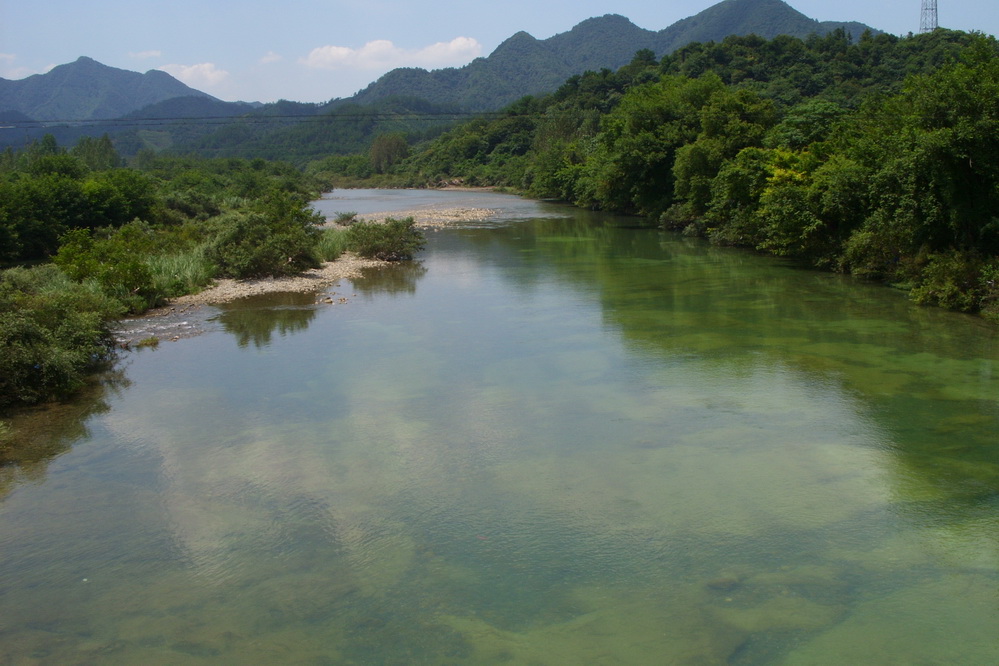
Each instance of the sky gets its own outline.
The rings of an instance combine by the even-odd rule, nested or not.
[[[227,101],[271,102],[281,99],[303,102],[323,102],[352,95],[389,70],[399,67],[443,68],[463,66],[476,57],[488,55],[507,38],[522,30],[541,40],[566,31],[587,18],[611,13],[623,15],[640,27],[657,31],[716,4],[717,0],[490,0],[425,0],[417,3],[398,0],[286,0],[277,3],[260,0],[46,0],[42,1],[0,0],[0,78],[20,79],[87,56],[109,66],[140,72],[161,68],[192,87]],[[858,21],[899,36],[920,31],[921,0],[785,0],[795,9],[816,20]],[[938,0],[939,23],[942,27],[999,34],[999,2],[995,0]]]

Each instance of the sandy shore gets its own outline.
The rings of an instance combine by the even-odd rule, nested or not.
[[[440,228],[484,221],[494,216],[498,211],[493,209],[435,206],[430,206],[422,208],[409,210],[378,212],[358,215],[356,219],[368,222],[384,222],[387,218],[402,219],[413,217],[416,227],[425,228]],[[336,226],[331,220],[327,226]]]
[[[317,292],[341,280],[362,277],[362,269],[388,265],[389,262],[361,258],[349,253],[333,262],[327,262],[319,268],[309,270],[297,276],[246,280],[220,279],[202,292],[172,299],[168,305],[149,312],[147,316],[155,316],[174,311],[179,307],[225,303],[244,297],[276,292]],[[402,219],[413,217],[417,227],[432,229],[483,221],[495,215],[497,211],[491,209],[473,208],[460,208],[432,206],[413,210],[391,211],[359,215],[358,219],[367,222],[381,223],[389,218]],[[336,226],[331,221],[326,226]]]
[[[371,259],[364,259],[348,253],[334,262],[327,262],[318,268],[308,270],[299,275],[287,277],[240,280],[228,279],[219,279],[210,287],[197,294],[186,295],[171,300],[168,306],[158,310],[168,310],[178,306],[224,303],[245,297],[274,292],[317,292],[343,279],[361,277],[363,269],[386,265],[390,262]],[[157,311],[150,311],[149,315],[155,315]]]

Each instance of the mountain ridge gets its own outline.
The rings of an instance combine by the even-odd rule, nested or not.
[[[429,70],[413,67],[392,69],[350,97],[334,99],[320,107],[349,103],[368,104],[390,97],[421,97],[438,104],[453,104],[471,111],[495,110],[525,95],[550,92],[570,77],[588,70],[616,69],[628,63],[637,51],[649,48],[658,58],[692,41],[719,41],[727,36],[754,33],[769,39],[782,33],[804,38],[813,33],[821,35],[841,28],[858,38],[865,30],[880,31],[857,22],[821,22],[811,19],[781,0],[725,0],[656,32],[640,27],[618,13],[585,19],[569,30],[541,40],[521,30],[501,42],[488,56],[477,58],[463,67]],[[225,102],[188,86],[160,69],[140,73],[104,65],[84,55],[75,61],[20,80],[0,79],[0,117],[16,112],[37,121],[110,119],[123,117],[172,98],[203,97],[231,107],[216,106],[213,115],[236,115],[255,103]]]
[[[133,153],[142,148],[206,149],[213,143],[200,140],[224,131],[217,122],[205,119],[274,116],[284,119],[259,129],[253,143],[260,143],[264,135],[281,144],[295,117],[308,118],[341,113],[343,109],[355,107],[365,114],[377,109],[418,108],[425,104],[452,112],[494,111],[528,95],[553,93],[567,80],[586,71],[616,70],[632,61],[638,51],[651,50],[658,59],[693,41],[720,41],[729,36],[753,33],[768,39],[784,33],[802,38],[843,28],[857,38],[871,27],[851,22],[821,22],[811,19],[781,0],[724,0],[657,32],[641,28],[622,15],[609,14],[584,20],[569,30],[541,40],[521,30],[507,38],[487,56],[476,58],[465,66],[431,70],[412,67],[392,69],[353,96],[318,104],[283,101],[269,104],[223,101],[190,87],[159,70],[138,73],[107,66],[85,56],[76,61],[18,81],[0,80],[0,116],[9,132],[0,132],[0,147],[18,145],[49,131],[62,143],[72,143],[81,136],[111,133],[123,151]],[[369,139],[385,128],[373,124]],[[147,123],[143,130],[126,129],[138,123]],[[339,150],[330,143],[323,149],[333,153]]]
[[[118,118],[152,104],[179,97],[201,97],[217,99],[208,94],[190,87],[163,71],[154,69],[143,73],[108,66],[86,56],[81,56],[75,62],[59,65],[46,73],[33,75],[21,80],[0,79],[0,112],[17,111],[36,121],[83,120]]]
[[[462,68],[439,70],[408,68],[404,78],[393,69],[351,97],[332,101],[367,104],[386,97],[419,95],[421,90],[437,90],[434,102],[457,104],[471,111],[484,111],[499,108],[525,95],[549,92],[572,76],[588,70],[616,69],[628,63],[638,50],[649,49],[659,58],[691,42],[720,41],[728,36],[754,34],[769,39],[783,34],[804,38],[812,34],[823,35],[841,28],[857,39],[866,31],[876,34],[882,32],[859,22],[818,21],[808,17],[781,0],[724,0],[659,31],[645,30],[619,14],[609,14],[584,20],[568,31],[540,40],[521,30],[500,44],[489,56],[476,59]],[[524,60],[528,51],[538,55],[531,59],[530,71],[498,72],[499,67],[515,52]]]

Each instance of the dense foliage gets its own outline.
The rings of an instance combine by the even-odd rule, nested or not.
[[[237,278],[290,275],[318,266],[315,248],[320,234],[318,226],[324,222],[321,216],[308,210],[287,193],[273,193],[248,209],[228,212],[213,219],[208,227],[210,238],[205,247],[205,254],[208,260],[218,268],[220,275]]]
[[[389,261],[409,260],[424,247],[425,241],[422,232],[415,228],[413,217],[402,219],[387,219],[384,224],[377,224],[361,222],[349,226],[345,232],[345,248],[363,257]]]
[[[878,279],[906,288],[918,302],[999,317],[999,174],[994,161],[999,137],[999,47],[993,37],[939,30],[906,38],[866,34],[854,42],[842,31],[803,39],[783,36],[768,40],[753,36],[689,45],[657,62],[650,51],[640,51],[626,67],[572,77],[555,93],[543,98],[526,98],[508,108],[502,116],[471,121],[418,148],[392,172],[404,184],[460,182],[511,187],[536,197],[559,199],[587,207],[646,216],[667,228],[801,260],[811,265]]]
[[[307,203],[316,190],[334,183],[418,185],[453,183],[502,186],[587,207],[642,215],[665,228],[795,259],[814,266],[882,280],[908,289],[915,301],[999,317],[999,92],[999,47],[993,38],[942,30],[906,38],[866,34],[854,42],[843,31],[805,39],[738,37],[687,46],[658,61],[653,50],[640,50],[625,67],[573,76],[551,95],[524,98],[499,113],[475,119],[440,135],[378,130],[375,116],[355,108],[358,152],[351,155],[325,154],[306,165],[231,157],[208,159],[141,152],[126,167],[108,137],[83,139],[69,152],[49,136],[21,151],[0,153],[0,261],[7,265],[42,265],[5,272],[0,283],[0,407],[62,395],[78,386],[85,372],[108,355],[110,321],[126,312],[139,312],[169,297],[202,289],[214,276],[246,277],[294,273],[346,251],[392,259],[411,257],[424,241],[408,219],[377,227],[360,223],[341,230],[322,230]]]
[[[15,268],[0,273],[0,405],[0,409],[19,403],[32,403],[66,396],[83,385],[89,372],[108,358],[113,346],[110,325],[111,319],[122,314],[121,305],[92,284],[81,284],[70,279],[55,267],[50,265],[31,269]]]
[[[422,233],[403,223],[392,223],[383,230],[366,231],[360,226],[337,253],[323,246],[322,219],[308,204],[316,193],[314,180],[289,164],[256,160],[165,157],[143,152],[127,169],[108,138],[82,140],[67,152],[50,135],[19,153],[8,151],[0,157],[0,247],[3,263],[13,267],[0,273],[0,409],[65,396],[81,386],[88,372],[108,358],[114,347],[111,331],[114,320],[127,313],[139,313],[172,297],[201,290],[215,277],[256,277],[294,274],[356,247],[373,256],[408,258],[422,245]],[[395,139],[386,139],[386,164],[405,155]]]

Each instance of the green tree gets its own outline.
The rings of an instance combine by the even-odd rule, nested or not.
[[[84,194],[81,181],[61,175],[41,175],[33,177],[24,177],[0,187],[0,192],[4,195],[0,200],[0,218],[5,218],[11,235],[16,239],[17,246],[16,255],[11,260],[34,260],[47,258],[57,250],[60,236],[69,229],[85,226],[88,218],[88,203]]]
[[[856,137],[848,149],[853,158],[870,170],[869,198],[873,207],[848,244],[848,261],[852,270],[895,280],[910,281],[919,270],[920,255],[956,250],[994,256],[999,252],[999,165],[993,157],[999,153],[999,63],[991,42],[981,37],[967,50],[963,61],[930,75],[912,77],[904,92],[868,109],[858,120]]]
[[[409,146],[404,135],[396,133],[378,135],[372,143],[369,153],[370,162],[376,173],[385,173],[395,164],[406,158],[409,153]]]
[[[69,153],[85,164],[92,171],[103,171],[123,166],[123,161],[107,133],[98,138],[87,136],[81,138]]]
[[[725,160],[733,158],[741,149],[761,145],[765,133],[776,121],[776,109],[772,103],[747,90],[722,89],[714,93],[700,112],[700,132],[695,140],[677,150],[673,173],[675,180],[675,197],[686,201],[691,215],[700,216],[706,212],[711,196],[711,184]]]
[[[657,82],[634,87],[627,92],[616,107],[602,121],[597,150],[588,158],[585,171],[593,199],[582,203],[610,210],[656,215],[670,207],[673,201],[674,176],[672,172],[678,149],[695,139],[700,129],[700,113],[713,95],[724,88],[720,78],[713,74],[697,79],[666,77]]]
[[[325,221],[309,208],[306,203],[285,192],[272,192],[268,197],[248,209],[228,212],[209,222],[210,239],[205,250],[207,258],[217,266],[221,275],[238,278],[291,275],[319,265],[315,248],[320,236],[319,225]]]

